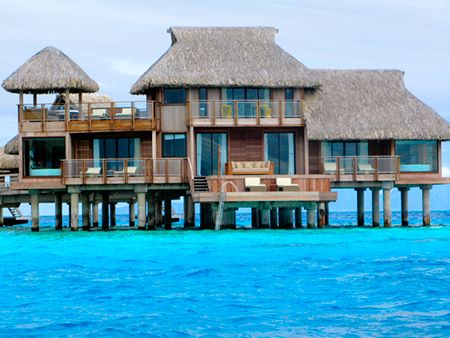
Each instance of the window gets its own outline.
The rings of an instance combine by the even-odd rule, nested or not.
[[[25,159],[24,166],[25,176],[61,176],[61,160],[65,158],[65,138],[35,138],[33,139],[24,139],[24,153]]]
[[[217,175],[218,171],[219,157],[219,148],[220,150],[221,173],[224,174],[225,163],[226,163],[228,158],[227,149],[227,134],[223,133],[199,133],[196,135],[197,147],[197,174],[203,176]]]
[[[346,156],[368,156],[368,141],[326,141],[322,143],[322,152],[323,156],[327,157]]]
[[[185,88],[164,88],[164,104],[185,104],[186,102],[186,92]]]
[[[163,157],[186,157],[186,134],[163,134],[163,142],[162,147]]]
[[[295,156],[294,133],[265,133],[264,136],[264,146],[265,160],[274,162],[274,174],[295,174]]]
[[[295,117],[294,114],[294,101],[293,103],[294,96],[294,92],[293,88],[285,88],[285,110],[284,115],[287,117]]]
[[[414,141],[395,141],[396,150],[396,154],[400,156],[400,172],[436,172],[438,169],[438,160],[437,141],[427,141],[418,140]]]
[[[270,88],[254,88],[236,87],[234,88],[223,88],[222,91],[222,109],[226,107],[225,111],[229,111],[234,117],[234,111],[237,106],[238,114],[238,118],[255,118],[256,116],[257,105],[256,101],[270,101]],[[236,106],[233,101],[238,101]]]
[[[94,162],[96,166],[101,166],[100,159],[127,159],[140,158],[140,138],[102,138],[98,139],[93,139],[93,148]],[[121,170],[122,161],[108,161],[107,170]]]

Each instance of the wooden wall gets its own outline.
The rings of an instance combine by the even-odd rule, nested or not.
[[[262,161],[264,158],[264,146],[263,131],[261,130],[243,129],[240,128],[236,129],[231,129],[229,133],[229,161]]]
[[[319,174],[321,170],[320,165],[321,167],[321,142],[319,141],[309,141],[309,173],[312,174]]]

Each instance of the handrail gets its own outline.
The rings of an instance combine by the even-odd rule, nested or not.
[[[189,184],[191,192],[194,192],[194,173],[192,163],[189,157],[187,157],[187,161],[189,170]]]

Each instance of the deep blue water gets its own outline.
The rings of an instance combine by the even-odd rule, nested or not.
[[[450,226],[382,229],[337,228],[314,230],[283,230],[159,231],[62,232],[44,231],[32,233],[26,228],[0,229],[0,336],[123,336],[132,335],[201,336],[288,336],[297,335],[320,336],[394,336],[409,337],[450,335]],[[433,224],[450,224],[450,211],[433,215]],[[354,213],[340,213],[331,215],[344,223],[349,225],[354,219]],[[43,223],[52,221],[43,217]]]

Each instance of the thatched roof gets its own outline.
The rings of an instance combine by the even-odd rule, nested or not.
[[[28,60],[5,80],[3,82],[2,87],[6,90],[10,92],[18,93],[22,91],[25,93],[53,93],[64,92],[67,88],[71,92],[95,92],[99,90],[98,84],[87,75],[78,65],[62,52],[56,48],[52,47],[46,47]]]
[[[307,91],[305,98],[305,116],[307,120],[309,139],[315,140],[364,139],[369,140],[392,139],[417,139],[450,140],[450,125],[431,108],[412,95],[405,87],[402,71],[394,70],[314,70],[321,84],[320,88],[314,91]]]
[[[6,154],[4,153],[4,149],[2,146],[0,149],[0,170],[17,170],[19,166],[19,156],[17,155],[12,155]]]
[[[145,94],[151,87],[170,86],[242,86],[265,87],[316,87],[318,83],[311,71],[275,43],[275,36],[277,29],[270,27],[203,27],[173,27],[168,30],[172,36],[172,45],[168,51],[146,71],[132,87],[130,94]]]
[[[95,93],[83,93],[82,96],[82,103],[109,103],[113,102],[112,98],[109,96],[105,94]],[[61,94],[56,97],[54,104],[64,104],[66,101],[66,96],[65,94]],[[69,94],[70,105],[71,104],[78,104],[79,102],[79,98],[78,94]]]
[[[19,153],[18,145],[19,141],[18,136],[19,136],[18,134],[15,136],[9,141],[7,143],[4,147],[4,151],[6,154],[13,155],[18,155]]]

